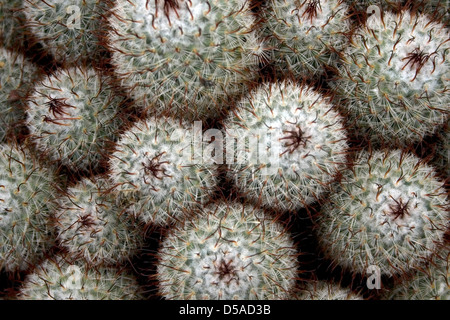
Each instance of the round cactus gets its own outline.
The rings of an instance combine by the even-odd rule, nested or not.
[[[284,210],[296,210],[314,202],[327,191],[327,186],[335,180],[337,173],[345,168],[347,147],[346,135],[341,118],[327,99],[310,87],[285,82],[276,84],[264,84],[243,99],[234,115],[230,115],[225,123],[228,175],[245,195],[262,205]]]
[[[25,39],[26,32],[24,27],[25,17],[22,11],[23,0],[0,0],[0,46],[2,47],[13,48],[22,45]]]
[[[178,224],[163,241],[158,252],[157,275],[160,294],[167,299],[204,299],[219,300],[238,299],[242,300],[261,299],[286,299],[294,288],[298,264],[296,257],[297,252],[290,236],[280,223],[271,219],[255,208],[238,204],[219,203],[202,209],[194,219]]]
[[[74,64],[81,61],[85,62],[94,61],[100,58],[101,48],[99,41],[102,33],[102,16],[107,11],[109,0],[48,0],[44,1],[38,0],[26,0],[24,3],[24,11],[27,21],[27,25],[35,37],[43,46],[49,52],[54,56],[56,60],[69,64]]]
[[[272,59],[278,68],[284,72],[288,70],[296,77],[301,76],[306,77],[323,74],[325,68],[336,67],[340,57],[336,52],[341,51],[346,44],[346,35],[350,30],[350,22],[347,16],[347,5],[341,0],[316,0],[298,1],[270,0],[264,9],[265,15],[264,33],[267,38],[268,45],[272,49]]]
[[[450,97],[448,93],[450,65],[450,43],[448,30],[441,24],[430,21],[426,15],[413,16],[407,11],[403,11],[397,15],[385,11],[382,21],[375,15],[371,16],[365,25],[354,34],[350,46],[344,51],[345,62],[339,73],[337,81],[330,83],[335,89],[339,97],[361,135],[368,135],[373,142],[380,140],[389,143],[408,144],[422,140],[425,135],[434,133],[437,127],[444,123],[449,112]]]
[[[325,281],[308,281],[305,286],[301,289],[296,298],[299,300],[364,300],[363,296],[354,292],[347,288],[341,287],[340,285],[333,283],[329,283]]]
[[[40,166],[34,158],[27,152],[4,145],[0,145],[0,270],[13,271],[24,270],[33,265],[42,257],[44,253],[53,243],[52,237],[53,231],[50,222],[52,215],[53,188],[51,183],[54,179],[52,172],[48,169]]]
[[[450,276],[449,269],[450,253],[448,247],[441,254],[437,256],[424,267],[417,271],[410,279],[399,284],[391,291],[386,296],[387,299],[394,300],[441,300],[445,301],[450,299]]]
[[[193,132],[186,122],[178,122],[169,118],[158,118],[140,122],[128,131],[124,133],[116,144],[116,149],[110,158],[110,176],[116,190],[130,202],[130,211],[141,218],[146,223],[153,223],[160,226],[172,223],[191,207],[207,201],[213,189],[216,185],[215,169],[211,157],[208,157],[207,153],[201,154],[202,144],[197,149],[194,140]],[[195,156],[204,156],[199,162],[195,164]]]
[[[125,86],[132,88],[133,97],[148,106],[152,106],[156,112],[169,111],[171,115],[181,115],[185,118],[189,116],[200,119],[215,115],[222,108],[222,104],[227,105],[230,98],[245,90],[243,83],[253,78],[257,70],[258,56],[262,50],[252,29],[255,20],[246,0],[213,0],[209,1],[195,0],[167,0],[159,1],[137,0],[118,0],[112,15],[109,20],[114,30],[108,34],[112,52],[112,61]]]
[[[48,77],[36,86],[29,99],[29,106],[27,110],[27,125],[39,148],[44,151],[48,151],[51,159],[58,160],[70,167],[84,169],[96,167],[98,162],[102,157],[107,142],[114,139],[117,131],[122,123],[119,115],[124,99],[117,95],[113,89],[108,83],[108,79],[100,75],[92,69],[76,68],[70,68]]]
[[[56,215],[57,235],[60,245],[68,250],[73,258],[82,258],[90,264],[106,264],[110,265],[122,262],[136,252],[142,242],[143,238],[140,234],[139,227],[124,211],[111,192],[109,192],[110,184],[100,177],[94,182],[88,179],[84,179],[75,186],[68,189],[64,196],[58,199],[58,211]]]
[[[376,151],[371,153],[363,152],[359,154],[351,173],[344,176],[340,190],[331,196],[328,203],[324,205],[317,221],[317,232],[321,246],[326,256],[342,266],[358,273],[365,274],[367,268],[372,265],[380,268],[381,273],[390,276],[398,274],[402,275],[423,264],[436,250],[437,244],[443,241],[444,234],[448,227],[449,216],[447,195],[442,182],[438,180],[432,168],[423,163],[419,158],[398,150],[387,152]]]
[[[20,54],[9,51],[0,47],[0,142],[2,141],[13,132],[20,120],[23,120],[25,116],[24,112],[25,100],[32,83],[37,80],[37,68]]]
[[[82,261],[72,262],[63,258],[62,256],[57,256],[46,260],[41,264],[30,274],[26,277],[18,295],[19,300],[133,300],[142,299],[141,291],[136,280],[131,274],[127,274],[126,271],[104,266],[94,268]]]

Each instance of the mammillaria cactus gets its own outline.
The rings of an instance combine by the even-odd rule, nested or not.
[[[109,0],[48,0],[44,1],[38,0],[24,0],[24,11],[27,21],[27,25],[36,38],[59,62],[63,62],[69,64],[74,64],[81,61],[86,62],[99,60],[101,51],[100,40],[103,31],[101,22],[110,2]]]
[[[256,89],[243,99],[234,115],[230,115],[225,123],[227,158],[235,157],[228,161],[228,176],[234,180],[243,194],[262,205],[284,210],[296,210],[317,200],[327,189],[327,185],[334,181],[337,173],[345,167],[347,147],[346,134],[342,123],[342,119],[328,100],[310,87],[286,82],[274,84],[265,84]],[[236,145],[232,139],[237,139]]]
[[[25,38],[25,31],[24,24],[25,18],[23,12],[22,13],[23,0],[0,0],[0,46],[10,48],[16,47],[17,45],[21,45]]]
[[[131,88],[135,99],[153,108],[156,112],[169,111],[171,115],[179,115],[199,119],[215,116],[231,98],[244,90],[243,82],[249,81],[256,75],[258,59],[261,48],[252,29],[255,20],[248,5],[248,0],[212,0],[208,1],[194,0],[167,0],[159,1],[137,0],[118,0],[112,15],[109,20],[114,30],[108,34],[112,52],[112,62],[126,87]]]
[[[110,176],[115,188],[124,198],[128,198],[130,203],[130,211],[141,218],[145,223],[153,223],[160,226],[176,222],[190,207],[207,202],[216,184],[215,168],[211,158],[206,152],[202,153],[202,144],[198,145],[194,142],[193,131],[186,121],[179,121],[169,118],[152,118],[148,120],[136,123],[134,127],[122,135],[116,145],[116,149],[110,158]],[[194,163],[195,157],[203,157],[199,163]]]
[[[25,101],[33,81],[37,80],[37,69],[30,61],[26,60],[22,54],[9,51],[0,47],[0,141],[4,141],[5,137],[15,128],[19,121],[24,119],[25,116],[24,111]]]
[[[395,300],[450,300],[450,279],[449,266],[450,256],[449,247],[443,249],[441,253],[437,255],[424,267],[419,270],[412,276],[408,280],[404,281],[397,285],[387,294],[385,298]]]
[[[340,285],[321,280],[315,281],[308,281],[296,296],[296,299],[301,300],[362,300],[364,299],[362,295],[355,293],[348,288],[342,287]]]
[[[425,15],[415,16],[406,11],[396,14],[385,12],[381,20],[375,14],[369,18],[365,26],[361,27],[352,37],[351,45],[344,51],[344,64],[340,71],[336,82],[331,82],[361,135],[367,134],[372,141],[382,140],[388,143],[408,144],[422,140],[425,135],[434,133],[437,128],[443,125],[449,112],[450,97],[448,93],[450,65],[450,49],[449,32],[442,24],[432,21]]]
[[[276,62],[276,66],[285,73],[289,71],[295,76],[308,76],[322,74],[327,67],[335,67],[340,57],[335,52],[343,49],[346,44],[346,35],[350,30],[350,22],[347,16],[347,5],[341,0],[314,0],[300,1],[270,0],[264,9],[265,15],[264,33],[267,38],[267,46],[272,48],[272,59]]]
[[[112,187],[106,180],[99,178],[94,181],[84,179],[66,191],[64,196],[58,198],[58,208],[55,219],[56,220],[57,238],[61,246],[67,249],[73,258],[81,258],[91,264],[111,265],[122,262],[136,252],[143,240],[142,229],[128,216],[115,198],[115,195],[107,190]]]
[[[28,153],[17,148],[4,145],[0,145],[0,270],[13,271],[24,270],[38,261],[53,243],[52,237],[53,233],[50,223],[52,213],[53,190],[52,183],[54,179],[52,172],[45,167],[40,166],[36,160]]]
[[[328,203],[323,206],[317,221],[317,232],[320,244],[326,256],[336,263],[353,272],[365,274],[368,267],[372,265],[378,267],[381,273],[388,276],[403,275],[412,269],[420,266],[435,253],[439,243],[443,241],[449,220],[447,195],[442,182],[438,180],[432,168],[421,162],[419,158],[398,150],[384,152],[378,151],[360,153],[350,173],[344,177],[339,190],[331,196]]]
[[[95,268],[81,261],[72,262],[71,260],[67,260],[62,256],[57,256],[46,260],[42,264],[38,265],[34,271],[27,276],[19,292],[18,298],[22,300],[133,300],[142,298],[141,292],[136,279],[125,271],[111,267],[100,266]]]
[[[158,252],[157,276],[160,294],[167,299],[241,299],[245,300],[256,299],[286,299],[295,285],[298,263],[296,258],[297,252],[289,234],[282,225],[253,207],[234,203],[219,203],[205,208],[194,218],[178,224],[163,241]]]
[[[27,125],[32,136],[41,150],[48,152],[52,160],[59,160],[65,165],[82,170],[96,167],[103,154],[107,142],[114,139],[117,131],[122,123],[120,116],[120,112],[125,100],[117,95],[114,90],[108,83],[109,79],[88,68],[71,68],[66,70],[61,70],[56,74],[48,77],[35,86],[28,105],[27,114]]]

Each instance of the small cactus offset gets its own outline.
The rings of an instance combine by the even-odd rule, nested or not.
[[[261,47],[252,28],[255,20],[246,0],[165,0],[159,1],[137,0],[118,0],[112,15],[109,20],[114,31],[109,33],[109,40],[112,52],[112,62],[126,87],[130,87],[134,98],[154,109],[155,113],[168,112],[172,115],[201,119],[216,115],[229,103],[229,99],[245,90],[243,83],[251,80],[256,76],[258,58],[261,53]]]
[[[352,171],[344,176],[339,190],[331,196],[328,203],[323,206],[317,221],[317,232],[320,244],[325,255],[337,264],[354,272],[364,274],[369,266],[373,265],[379,267],[381,273],[389,276],[406,274],[414,268],[418,268],[437,251],[438,244],[444,241],[444,234],[448,228],[449,216],[448,211],[449,205],[444,185],[436,176],[433,169],[414,156],[398,150],[384,152],[376,151],[369,153],[364,151],[359,154]]]
[[[285,73],[289,72],[295,76],[309,77],[322,74],[326,68],[336,67],[340,57],[336,52],[342,51],[347,42],[346,33],[350,32],[350,22],[348,18],[347,5],[341,0],[303,0],[299,1],[271,0],[264,9],[265,15],[264,34],[267,39],[267,46],[272,49],[272,59],[277,67]]]
[[[335,89],[355,126],[362,137],[368,135],[370,140],[375,143],[381,140],[389,144],[396,143],[401,145],[410,144],[422,140],[425,135],[434,133],[438,127],[443,125],[449,113],[450,97],[448,90],[450,83],[448,75],[450,71],[450,50],[449,32],[442,24],[430,20],[427,15],[414,16],[406,10],[396,15],[385,11],[382,20],[373,14],[364,26],[354,33],[351,44],[344,52],[343,56],[345,60],[344,66],[340,69],[337,81],[330,83]]]
[[[53,237],[54,233],[50,222],[53,214],[53,196],[54,190],[52,184],[54,180],[53,173],[45,167],[39,165],[29,152],[5,145],[0,145],[0,271],[18,271],[25,270],[33,265],[43,257],[44,253],[54,242]]]
[[[55,217],[57,234],[57,239],[60,245],[65,248],[74,259],[82,259],[93,265],[112,265],[121,262],[135,254],[143,241],[142,228],[124,212],[126,210],[115,200],[115,196],[108,190],[111,186],[108,181],[99,178],[94,181],[84,179],[66,191],[64,196],[58,198],[58,209]]]
[[[294,288],[298,265],[296,249],[290,235],[281,224],[253,207],[234,203],[219,203],[205,208],[192,219],[176,225],[163,241],[158,252],[157,277],[160,294],[167,299],[182,300],[192,299],[225,300],[237,299],[248,300],[286,299]]]
[[[386,295],[385,299],[396,300],[450,300],[450,255],[449,248],[447,247],[424,267],[419,270],[409,279],[397,285]]]
[[[74,262],[65,258],[64,256],[56,256],[48,259],[36,267],[34,271],[26,277],[17,297],[22,300],[131,300],[142,299],[142,293],[135,278],[124,270],[117,269],[113,267],[98,266],[94,268],[81,260]]]
[[[37,79],[37,68],[21,54],[10,51],[0,47],[0,142],[4,142],[7,136],[13,136],[14,129],[18,127],[18,123],[24,120],[25,116],[24,110],[28,93],[33,84]]]
[[[205,153],[201,163],[194,163],[195,158],[203,155],[195,147],[191,128],[186,121],[176,121],[170,118],[154,118],[134,124],[136,125],[121,136],[109,161],[110,167],[110,177],[114,186],[120,197],[127,199],[130,203],[130,211],[141,218],[144,222],[162,226],[173,223],[192,207],[207,201],[216,185],[215,167],[211,158]],[[202,150],[201,144],[198,149]]]
[[[113,88],[108,84],[109,78],[102,76],[94,70],[89,68],[71,68],[66,70],[61,70],[56,74],[48,77],[36,85],[29,99],[26,123],[34,140],[37,144],[40,150],[48,152],[51,159],[61,161],[64,165],[81,170],[85,170],[96,167],[103,156],[107,143],[115,139],[117,131],[122,124],[120,112],[125,100],[117,95]]]
[[[57,61],[71,65],[81,62],[97,61],[100,57],[101,50],[100,41],[102,33],[102,17],[108,8],[110,0],[48,0],[44,1],[40,0],[24,0],[24,11],[27,21],[27,26],[36,38],[48,52],[52,54]]]
[[[337,174],[346,167],[347,138],[342,119],[328,99],[308,86],[286,82],[273,84],[264,84],[252,92],[240,102],[239,109],[234,115],[230,115],[224,125],[227,136],[227,152],[234,151],[235,162],[228,163],[228,176],[233,179],[243,194],[259,204],[282,210],[296,210],[317,201],[328,189],[328,185],[335,180]]]

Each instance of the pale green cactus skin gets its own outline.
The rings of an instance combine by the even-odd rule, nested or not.
[[[449,248],[447,247],[423,268],[419,270],[408,280],[401,283],[395,287],[385,297],[386,299],[393,300],[441,300],[445,301],[450,299],[450,278],[449,267],[450,255]]]
[[[388,151],[361,152],[358,156],[352,171],[345,175],[336,193],[332,194],[328,203],[323,206],[317,221],[317,233],[320,245],[325,255],[339,265],[355,273],[365,274],[369,266],[373,265],[380,268],[380,273],[388,276],[403,275],[414,268],[419,267],[437,251],[437,247],[444,239],[444,234],[448,227],[449,216],[448,211],[449,204],[443,182],[438,179],[433,169],[414,156],[398,150]]]
[[[450,45],[448,29],[438,22],[431,22],[427,16],[422,14],[414,17],[406,10],[396,15],[385,11],[382,21],[374,15],[370,16],[366,24],[353,34],[351,45],[344,52],[345,60],[336,82],[330,82],[340,97],[344,107],[348,110],[351,121],[362,137],[367,136],[375,144],[379,140],[389,144],[407,145],[422,140],[425,135],[434,133],[438,127],[443,125],[449,113],[450,97],[448,93],[450,65]]]
[[[46,260],[35,268],[32,273],[26,277],[18,295],[19,300],[137,300],[143,298],[141,291],[135,278],[130,274],[125,271],[110,267],[101,266],[94,268],[87,264],[81,260],[74,262],[67,260],[61,256],[57,256]]]
[[[26,98],[29,90],[37,79],[37,68],[30,61],[26,60],[22,54],[9,51],[0,47],[0,142],[4,142],[6,138],[13,129],[17,127],[19,121],[24,119],[25,115],[24,111],[24,107],[26,103]]]
[[[106,144],[116,138],[116,134],[122,123],[120,113],[124,101],[108,83],[109,79],[88,68],[61,69],[57,74],[48,77],[36,85],[29,99],[26,123],[35,142],[40,150],[47,152],[52,160],[57,160],[69,167],[84,170],[96,167],[104,152]]]
[[[207,153],[202,154],[202,144],[197,149],[193,142],[193,132],[188,122],[175,120],[171,118],[150,118],[150,119],[136,123],[134,127],[122,134],[109,161],[110,167],[110,177],[116,191],[130,202],[130,212],[139,217],[146,223],[151,223],[161,226],[173,223],[192,207],[210,200],[211,194],[216,186],[216,167]],[[193,161],[197,158],[202,157],[200,162]]]
[[[45,252],[53,243],[53,229],[50,222],[53,214],[53,196],[54,190],[52,184],[55,178],[51,170],[41,166],[27,151],[22,151],[17,148],[1,144],[0,149],[0,270],[15,272],[25,270],[37,262],[42,258]]]
[[[167,299],[180,300],[194,299],[227,300],[235,299],[250,300],[286,299],[294,287],[298,266],[296,249],[289,233],[277,222],[257,209],[235,203],[220,203],[203,208],[193,219],[184,221],[171,230],[164,240],[158,252],[157,277],[159,284],[159,293]]]
[[[57,61],[71,65],[81,62],[85,62],[94,61],[100,58],[100,42],[102,31],[101,15],[105,14],[108,7],[108,0],[48,0],[44,1],[38,0],[26,0],[24,3],[24,11],[27,21],[27,26],[36,38],[48,52],[52,54]]]
[[[55,218],[57,227],[57,238],[61,246],[67,249],[71,257],[75,259],[81,258],[93,265],[112,265],[122,262],[136,253],[143,241],[143,228],[126,214],[114,194],[110,192],[111,184],[100,176],[91,180],[86,178],[67,190],[64,196],[58,197],[58,211]]]
[[[271,59],[275,62],[276,67],[284,73],[289,72],[296,77],[310,77],[314,75],[318,76],[324,73],[325,68],[336,67],[340,57],[335,51],[341,51],[347,44],[347,39],[345,34],[349,32],[352,27],[348,18],[347,5],[339,0],[314,0],[302,1],[270,0],[264,8],[265,17],[264,30],[264,35],[267,39],[267,45],[271,50],[272,55]]]
[[[343,119],[328,100],[310,87],[298,85],[288,82],[282,82],[275,84],[264,84],[257,88],[240,102],[238,110],[225,121],[227,152],[234,151],[235,160],[231,164],[227,159],[228,177],[234,181],[243,195],[264,206],[281,210],[298,210],[316,201],[328,191],[328,187],[335,179],[337,174],[345,168],[347,148],[348,149],[346,132],[343,126]],[[267,161],[256,143],[251,142],[258,137],[267,150]],[[236,139],[237,143],[232,144],[232,139]],[[259,157],[258,161],[252,160]]]
[[[14,48],[15,46],[23,44],[25,37],[25,32],[24,25],[25,17],[22,11],[23,5],[23,0],[0,0],[0,47]]]
[[[342,287],[339,284],[331,283],[321,280],[315,281],[308,281],[301,290],[297,294],[296,299],[301,300],[364,300],[363,296],[359,294],[355,293],[348,288]]]
[[[216,116],[229,101],[233,97],[245,91],[245,83],[256,77],[258,59],[262,49],[252,28],[255,20],[246,0],[212,0],[208,1],[196,0],[177,0],[178,8],[170,8],[169,1],[156,1],[138,0],[118,0],[109,21],[115,31],[108,33],[112,51],[112,62],[124,86],[131,88],[132,96],[138,101],[152,107],[156,114],[164,111],[171,115],[201,119]]]

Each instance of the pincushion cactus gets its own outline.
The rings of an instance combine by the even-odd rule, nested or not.
[[[63,62],[69,64],[75,64],[82,61],[85,62],[95,61],[100,58],[101,48],[100,41],[102,33],[102,15],[105,14],[109,4],[109,0],[48,0],[44,1],[38,0],[26,0],[24,3],[24,11],[27,21],[27,26],[36,38],[59,62]]]
[[[450,97],[448,93],[450,65],[450,50],[449,32],[442,24],[430,21],[426,15],[413,16],[407,11],[403,11],[397,15],[385,11],[383,21],[373,14],[368,20],[366,25],[362,27],[353,35],[351,44],[344,52],[344,66],[340,69],[337,81],[330,83],[336,90],[361,136],[368,135],[370,140],[375,143],[379,140],[389,143],[408,144],[422,140],[425,135],[434,133],[437,128],[443,125],[449,112]]]
[[[244,300],[257,299],[286,299],[294,286],[298,265],[296,257],[297,253],[290,235],[281,224],[252,207],[234,203],[220,203],[203,208],[192,220],[187,220],[172,229],[162,243],[158,251],[157,277],[160,294],[167,299],[206,299],[217,300],[240,299]]]
[[[327,99],[310,87],[286,82],[275,84],[265,84],[256,89],[243,99],[234,115],[230,115],[224,125],[227,136],[226,145],[228,161],[228,175],[246,196],[262,205],[284,210],[295,210],[310,204],[315,201],[327,191],[327,187],[345,166],[347,148],[346,133],[343,126],[341,117]],[[234,143],[235,138],[238,143]]]
[[[185,121],[176,121],[170,118],[152,118],[148,120],[136,123],[134,127],[122,135],[116,144],[116,148],[110,159],[110,176],[116,191],[130,202],[130,211],[141,218],[145,223],[153,223],[160,226],[172,223],[191,207],[208,201],[211,193],[216,184],[215,167],[210,156],[206,153],[201,154],[202,144],[198,146],[194,143],[193,132]],[[194,163],[195,157],[203,157],[201,163]]]
[[[251,28],[255,20],[248,5],[248,0],[212,0],[208,1],[194,0],[168,0],[158,1],[136,0],[118,0],[109,21],[115,31],[109,33],[109,41],[113,52],[112,61],[125,86],[130,88],[135,99],[153,108],[155,112],[169,111],[171,115],[177,115],[199,119],[215,116],[230,99],[245,89],[243,83],[252,79],[256,75],[258,59],[262,47]]]
[[[99,178],[94,181],[84,179],[66,191],[58,200],[58,208],[55,219],[56,220],[57,238],[61,246],[67,249],[71,256],[75,258],[81,258],[91,264],[111,265],[122,262],[136,252],[143,240],[143,236],[139,233],[144,231],[126,214],[118,201],[115,201],[115,195],[108,191],[111,186],[104,178]]]
[[[442,242],[448,226],[449,216],[448,212],[449,204],[443,184],[436,176],[433,169],[414,156],[397,150],[383,152],[377,151],[370,153],[364,151],[359,154],[352,171],[343,178],[339,190],[332,194],[327,204],[323,206],[317,221],[317,232],[320,244],[326,256],[336,263],[353,272],[365,274],[367,268],[372,265],[378,267],[381,273],[389,276],[406,274],[414,268],[419,267],[436,252],[437,245]]]
[[[46,260],[41,264],[30,274],[26,278],[19,292],[18,298],[22,300],[131,300],[142,299],[142,293],[135,278],[124,270],[120,270],[112,267],[107,267],[101,266],[93,268],[82,261],[71,262],[61,256],[57,256]]]
[[[52,215],[53,188],[52,184],[55,179],[51,170],[39,165],[29,152],[5,145],[0,145],[0,270],[12,271],[25,270],[43,257],[44,253],[53,243],[53,230],[50,223]]]
[[[300,1],[270,0],[264,9],[265,17],[264,34],[267,38],[267,46],[272,48],[272,58],[275,62],[276,67],[284,72],[289,71],[296,77],[301,76],[306,77],[323,74],[325,68],[336,67],[340,56],[335,51],[341,51],[347,43],[346,35],[350,30],[351,26],[347,14],[347,5],[341,0],[314,0]]]
[[[409,279],[395,286],[385,297],[386,299],[399,300],[450,300],[450,277],[449,268],[450,254],[448,246],[443,252],[433,259],[423,268],[419,270]]]
[[[2,47],[13,48],[22,45],[25,39],[25,17],[22,11],[23,5],[23,0],[0,0],[0,46]]]
[[[51,159],[60,161],[67,166],[83,170],[96,167],[103,154],[107,142],[115,139],[117,131],[122,124],[120,113],[124,101],[108,83],[109,79],[99,74],[92,69],[80,68],[72,68],[65,70],[60,70],[57,74],[48,77],[36,85],[30,97],[27,112],[27,125],[32,136],[41,150],[48,152]]]
[[[364,300],[363,296],[359,294],[355,293],[348,288],[342,287],[340,285],[321,280],[315,281],[308,281],[300,291],[296,298],[299,300]]]
[[[28,91],[32,86],[33,82],[37,80],[37,68],[21,54],[10,51],[0,47],[0,142],[5,140],[9,133],[14,131],[20,121],[25,118],[24,108]]]

